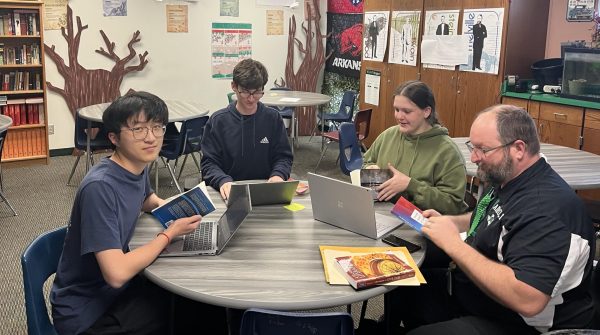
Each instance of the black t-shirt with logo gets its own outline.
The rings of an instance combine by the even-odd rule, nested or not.
[[[454,293],[461,306],[468,314],[495,318],[508,322],[525,323],[542,331],[550,329],[584,328],[590,325],[594,314],[590,290],[594,243],[593,227],[582,202],[566,183],[544,160],[541,159],[502,188],[497,187],[490,190],[492,197],[483,217],[473,234],[466,239],[468,243],[488,258],[505,264],[512,268],[517,279],[552,297],[545,309],[539,314],[532,318],[523,317],[494,301],[481,291],[459,270],[455,271],[455,285]]]

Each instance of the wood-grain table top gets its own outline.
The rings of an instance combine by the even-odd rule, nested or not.
[[[344,305],[368,299],[390,291],[393,287],[383,286],[357,291],[350,286],[331,286],[325,280],[323,266],[319,250],[319,245],[331,245],[364,247],[373,246],[388,246],[379,240],[375,240],[317,221],[313,220],[309,194],[295,197],[293,202],[304,205],[305,209],[295,212],[287,210],[281,205],[255,206],[222,253],[217,256],[203,256],[159,258],[145,270],[145,275],[159,285],[174,293],[199,301],[220,306],[242,309],[254,307],[282,310],[299,310],[325,308]],[[151,215],[142,214],[130,245],[132,249],[153,239],[163,228]],[[394,232],[408,240],[423,245],[423,237],[405,225]],[[216,204],[217,210],[206,217],[205,220],[216,220],[223,212],[225,207],[218,194],[210,188],[211,197]],[[392,204],[387,203],[376,206],[378,212],[389,215]],[[416,264],[421,264],[424,256],[424,249],[413,254]]]

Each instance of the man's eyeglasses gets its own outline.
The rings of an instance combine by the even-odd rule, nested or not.
[[[264,97],[264,91],[260,90],[256,90],[252,92],[249,91],[244,89],[238,89],[238,92],[242,98],[248,98],[251,96],[252,96],[256,99],[260,99],[263,95]]]
[[[152,133],[156,138],[163,137],[166,131],[166,126],[164,125],[153,125],[155,126],[147,127],[139,127],[127,128],[123,128],[131,131],[134,138],[134,139],[139,140],[143,140],[147,137],[150,130],[152,131]]]
[[[486,156],[486,154],[497,149],[506,147],[511,145],[515,143],[517,141],[516,139],[501,145],[491,148],[485,148],[474,146],[470,141],[464,142],[467,147],[470,153],[474,153],[479,156]]]

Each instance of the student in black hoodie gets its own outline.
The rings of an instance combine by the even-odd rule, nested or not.
[[[238,63],[234,68],[231,86],[236,95],[237,99],[224,108],[214,113],[206,125],[201,146],[203,154],[201,163],[203,179],[211,186],[220,192],[223,199],[227,199],[229,195],[231,184],[234,180],[267,179],[271,182],[287,180],[290,175],[293,157],[286,130],[281,117],[275,109],[266,106],[259,101],[264,94],[264,87],[268,80],[268,74],[264,65],[257,61],[250,59],[245,59]]]

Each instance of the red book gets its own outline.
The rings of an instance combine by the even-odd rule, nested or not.
[[[30,124],[35,124],[35,121],[33,113],[33,105],[26,105],[27,111],[27,123]]]
[[[20,104],[18,108],[19,108],[20,114],[20,118],[21,124],[28,124],[27,119],[27,114],[26,105],[24,104]]]
[[[415,276],[415,270],[392,253],[384,252],[369,253],[371,254],[349,256],[339,257],[335,258],[337,267],[355,289],[360,289],[403,279]]]

